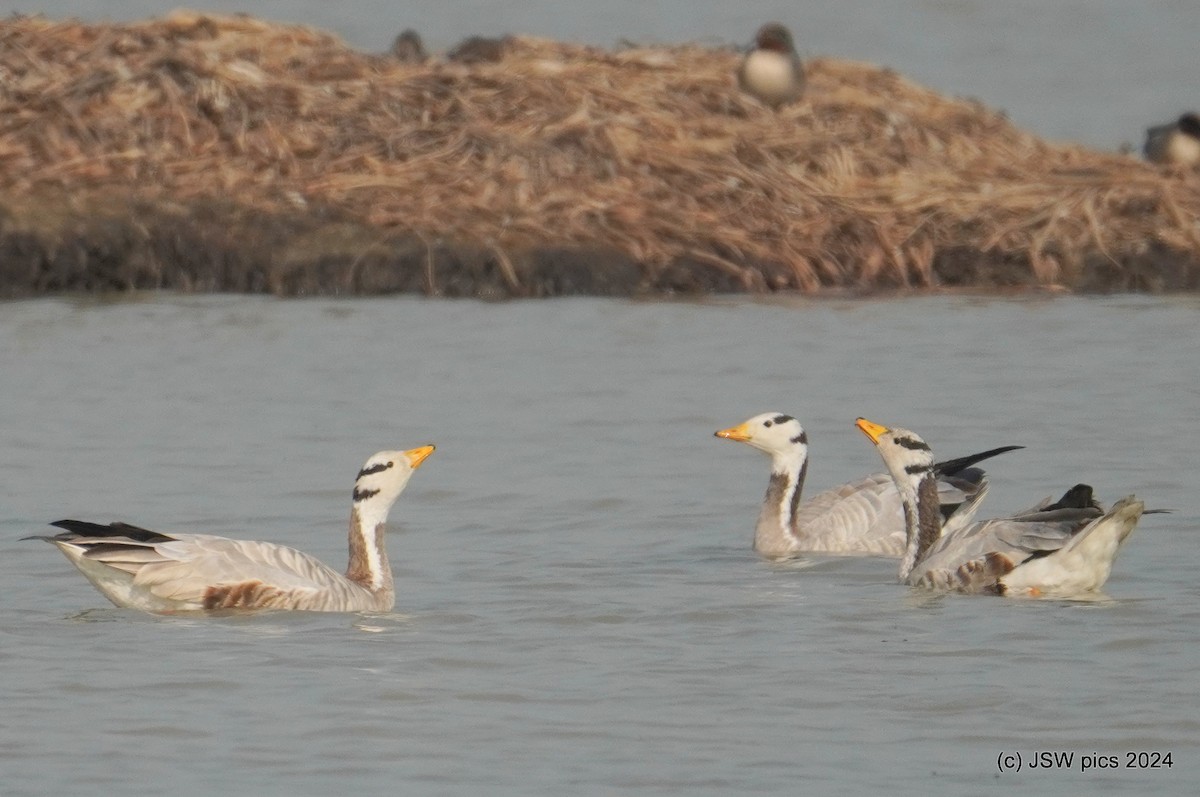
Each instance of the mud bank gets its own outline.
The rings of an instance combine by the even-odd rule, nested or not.
[[[814,294],[910,289],[1063,289],[1077,291],[1190,291],[1200,287],[1200,175],[1148,165],[1132,156],[1046,142],[1020,130],[984,104],[940,96],[878,66],[828,59],[812,60],[805,101],[774,112],[737,91],[732,77],[739,56],[731,50],[692,46],[604,50],[515,37],[494,44],[487,59],[408,60],[354,51],[324,32],[241,17],[210,17],[184,12],[144,23],[106,26],[18,17],[0,22],[0,295],[11,297],[61,291],[143,289],[268,292],[283,295],[413,292],[452,296],[618,295],[793,290]]]

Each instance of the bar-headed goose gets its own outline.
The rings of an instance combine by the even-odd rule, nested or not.
[[[857,425],[875,445],[903,497],[906,519],[907,543],[900,569],[899,580],[910,585],[948,591],[1034,597],[1071,597],[1098,590],[1107,581],[1117,551],[1136,526],[1145,507],[1132,495],[1117,502],[1106,512],[1092,499],[1092,487],[1077,484],[1057,502],[1046,501],[1017,516],[981,521],[957,530],[943,530],[935,502],[932,450],[918,435],[902,428],[888,428],[859,417]]]
[[[349,565],[343,575],[306,553],[274,543],[232,539],[209,535],[161,533],[122,523],[102,524],[65,519],[51,524],[66,530],[58,535],[35,537],[55,544],[101,593],[116,605],[156,612],[238,609],[274,609],[324,611],[389,611],[395,603],[393,576],[384,547],[385,525],[390,509],[413,473],[436,448],[430,445],[403,451],[382,451],[370,457],[359,472],[353,491],[349,533]]]
[[[781,559],[812,553],[830,553],[858,555],[900,556],[906,547],[902,499],[888,473],[879,473],[824,491],[801,504],[801,497],[808,466],[808,437],[795,417],[772,411],[753,417],[739,425],[714,432],[717,437],[743,442],[771,456],[773,469],[755,531],[754,550],[766,558]],[[984,470],[972,467],[976,462],[1022,446],[1006,446],[937,464],[940,513],[949,528],[968,524],[988,488]]]

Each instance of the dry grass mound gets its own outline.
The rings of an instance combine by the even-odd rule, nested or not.
[[[1079,290],[1180,290],[1200,287],[1200,177],[1168,171],[1127,156],[1046,143],[978,103],[947,98],[874,66],[829,59],[811,60],[806,101],[776,113],[735,90],[735,52],[694,46],[609,51],[524,38],[505,40],[499,62],[466,63],[439,58],[415,64],[351,50],[335,37],[309,28],[183,12],[137,24],[97,25],[20,17],[0,21],[0,292],[146,287],[303,293],[407,291],[477,295],[736,290],[1061,286]]]

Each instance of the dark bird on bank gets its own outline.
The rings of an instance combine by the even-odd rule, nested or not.
[[[511,41],[511,37],[491,38],[473,36],[463,40],[446,55],[447,60],[468,64],[492,62],[498,62],[502,60]]]
[[[788,28],[778,23],[769,23],[762,26],[757,32],[754,46],[743,59],[738,71],[738,80],[740,88],[774,109],[798,99],[803,93],[805,86],[805,76],[802,62],[795,49],[792,36]]]
[[[417,32],[411,29],[405,29],[394,40],[390,51],[393,57],[403,63],[423,63],[428,57],[421,38]]]
[[[1175,122],[1147,129],[1143,153],[1147,160],[1155,163],[1179,166],[1193,166],[1200,165],[1200,115],[1193,112],[1182,114]]]

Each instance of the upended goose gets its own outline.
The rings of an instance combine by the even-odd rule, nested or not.
[[[966,528],[949,529],[942,526],[935,503],[932,450],[918,435],[903,428],[888,428],[859,417],[857,425],[875,445],[904,498],[907,544],[898,575],[902,583],[936,590],[1032,597],[1071,597],[1099,590],[1108,578],[1117,552],[1136,526],[1145,506],[1132,495],[1117,502],[1106,512],[1092,499],[1092,487],[1077,484],[1056,503],[1045,501],[1014,517],[980,521]]]
[[[357,612],[391,610],[395,600],[393,576],[385,550],[385,525],[390,508],[406,486],[412,474],[435,449],[432,444],[404,451],[382,451],[370,457],[359,472],[354,488],[349,533],[349,565],[343,575],[306,553],[278,544],[195,534],[163,534],[123,523],[106,525],[76,520],[63,520],[50,524],[66,530],[58,535],[25,538],[43,539],[57,546],[100,592],[117,606],[160,612],[199,610],[262,609]]]
[[[811,553],[832,553],[854,555],[900,556],[905,551],[905,528],[902,499],[891,477],[883,472],[821,492],[801,504],[801,496],[808,465],[808,437],[800,423],[790,415],[770,411],[753,417],[739,425],[714,432],[717,437],[743,442],[768,454],[772,460],[772,472],[756,528],[753,549],[765,558],[780,559]],[[971,466],[980,461],[1022,446],[1006,446],[935,465],[941,516],[949,529],[968,524],[987,490],[985,471]]]

